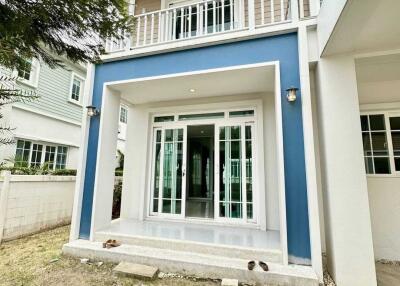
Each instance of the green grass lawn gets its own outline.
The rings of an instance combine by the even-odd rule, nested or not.
[[[170,278],[157,279],[153,281],[141,281],[136,279],[125,277],[121,277],[111,272],[115,264],[105,263],[100,266],[93,264],[81,264],[79,260],[71,257],[63,256],[61,252],[62,246],[68,241],[69,227],[62,227],[20,239],[4,243],[0,245],[0,285],[47,285],[111,285],[115,286],[120,285],[166,285],[174,286],[193,285],[195,286],[216,285],[220,284],[213,281],[200,281],[196,279]]]

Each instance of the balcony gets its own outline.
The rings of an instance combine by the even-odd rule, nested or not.
[[[316,15],[319,0],[203,0],[198,2],[190,1],[185,5],[169,5],[169,8],[146,12],[148,6],[143,2],[142,13],[134,15],[134,23],[128,31],[121,32],[123,39],[110,39],[106,41],[105,46],[106,53],[111,54],[127,51],[159,46],[159,49],[167,48],[167,44],[191,45],[195,42],[187,40],[195,40],[199,43],[211,42],[217,40],[241,37],[268,31],[268,27],[272,27],[269,31],[285,30],[284,24],[289,24],[308,17]]]

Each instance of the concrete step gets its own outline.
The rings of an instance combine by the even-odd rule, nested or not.
[[[235,258],[231,258],[208,254],[203,254],[174,250],[149,247],[125,244],[115,248],[107,249],[102,248],[102,243],[83,240],[77,240],[63,245],[63,253],[67,255],[117,263],[122,261],[127,262],[147,265],[157,267],[163,272],[177,273],[204,278],[219,279],[225,278],[236,279],[241,282],[250,283],[258,283],[271,286],[280,285],[307,286],[318,286],[318,281],[317,276],[311,267],[306,266],[290,265],[286,266],[281,264],[273,263],[268,263],[270,271],[266,272],[262,271],[258,266],[252,271],[247,270],[247,264],[248,260]]]
[[[141,279],[147,279],[151,280],[155,278],[158,272],[159,271],[157,267],[148,266],[148,265],[130,263],[128,262],[120,262],[113,270],[113,272],[117,273],[122,275],[135,277]]]
[[[115,239],[124,244],[164,249],[169,249],[194,253],[215,255],[224,257],[237,258],[248,260],[258,260],[278,263],[282,263],[282,252],[278,249],[264,249],[252,248],[228,245],[204,243],[187,240],[181,240],[153,237],[148,237],[132,235],[133,234],[126,235],[117,233],[105,232],[100,231],[95,233],[94,240],[98,242],[103,242],[109,239]]]

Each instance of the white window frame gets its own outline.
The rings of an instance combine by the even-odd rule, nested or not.
[[[123,105],[120,105],[119,119],[119,123],[126,124],[127,124],[128,116],[128,110],[127,106]],[[121,121],[122,109],[124,109],[126,113],[125,120],[125,122]]]
[[[14,73],[17,79],[17,82],[25,85],[29,87],[37,89],[36,88],[38,87],[40,70],[40,63],[37,59],[33,58],[31,60],[31,67],[30,76],[29,80],[27,80],[18,76],[18,70],[15,70]]]
[[[260,212],[261,201],[257,203],[261,191],[258,184],[258,177],[262,174],[258,168],[257,151],[257,141],[260,136],[264,135],[259,133],[258,124],[258,115],[259,103],[251,106],[246,105],[239,107],[225,109],[194,110],[168,113],[154,113],[150,116],[151,124],[150,133],[151,151],[148,158],[149,166],[148,191],[146,207],[147,209],[146,213],[147,219],[159,220],[167,217],[173,220],[196,221],[212,224],[244,225],[259,228],[261,223]],[[206,220],[199,218],[186,217],[184,202],[186,203],[186,190],[182,190],[182,215],[176,216],[167,216],[159,212],[153,212],[153,207],[154,167],[155,135],[157,130],[165,128],[185,128],[190,125],[202,125],[213,124],[216,131],[219,125],[244,125],[250,122],[253,126],[253,131],[252,135],[253,147],[252,152],[254,161],[253,162],[253,219],[244,219],[247,215],[240,219],[234,219],[221,218],[217,213],[220,209],[215,207],[219,201],[219,192],[217,195],[217,179],[214,183],[214,219]],[[192,114],[200,114],[224,112],[223,118],[214,118],[210,119],[206,118],[185,120],[179,120],[179,115]],[[229,117],[229,112],[236,111],[244,111],[247,110],[254,110],[254,115],[250,116],[236,117]],[[174,121],[162,122],[154,122],[155,117],[161,117],[164,116],[174,116]],[[247,202],[244,196],[242,204],[246,204]],[[219,144],[217,135],[214,141]],[[159,190],[159,197],[162,193],[162,187]],[[163,171],[161,167],[160,174],[161,177]],[[186,145],[184,152],[186,157]],[[165,148],[162,143],[161,149]],[[215,163],[215,167],[220,163]]]
[[[81,76],[74,72],[72,72],[71,76],[69,93],[68,97],[68,101],[74,104],[76,104],[80,106],[82,106],[84,90],[85,80],[85,78]],[[81,82],[79,94],[79,100],[76,100],[72,98],[72,93],[73,89],[74,79],[76,79],[80,81]]]
[[[392,111],[383,110],[381,111],[372,111],[360,112],[360,116],[380,115],[384,115],[386,136],[388,147],[388,153],[390,169],[391,173],[389,174],[371,174],[365,173],[369,177],[400,177],[400,171],[396,171],[395,166],[395,158],[394,154],[392,137],[391,133],[390,120],[391,117],[400,117],[400,110]],[[364,154],[364,147],[363,149],[363,158],[367,157]]]
[[[55,153],[53,167],[51,170],[57,170],[56,168],[56,164],[58,152],[58,147],[60,146],[65,147],[67,148],[66,155],[66,160],[65,169],[67,169],[68,164],[69,150],[69,146],[65,145],[55,144],[45,142],[37,141],[21,138],[16,138],[16,140],[26,141],[31,143],[30,148],[28,160],[27,165],[28,163],[28,168],[31,168],[32,159],[33,145],[36,144],[42,145],[42,155],[40,163],[40,167],[42,167],[45,162],[46,148],[47,146],[54,147],[56,148]],[[14,153],[16,154],[16,149]]]

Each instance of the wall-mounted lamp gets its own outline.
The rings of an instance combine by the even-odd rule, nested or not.
[[[287,99],[289,102],[293,102],[296,101],[297,97],[297,94],[298,88],[294,87],[291,87],[286,90],[287,92]]]
[[[89,117],[93,117],[99,115],[100,113],[100,111],[94,106],[88,106],[86,107],[87,109],[87,114]]]

